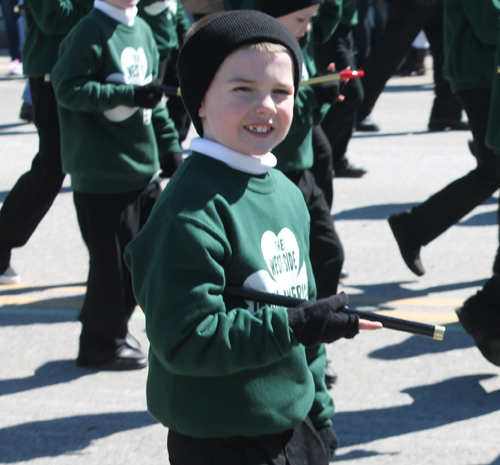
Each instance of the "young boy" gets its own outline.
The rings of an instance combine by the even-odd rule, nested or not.
[[[355,316],[337,312],[348,300],[344,294],[290,309],[260,305],[223,293],[226,286],[247,287],[280,294],[314,298],[315,287],[309,259],[309,222],[302,194],[284,175],[273,169],[277,160],[269,151],[285,137],[292,120],[294,99],[300,82],[301,56],[296,38],[275,19],[256,11],[236,11],[205,17],[190,30],[177,63],[183,100],[200,137],[191,142],[192,154],[174,175],[141,233],[126,247],[126,262],[131,267],[135,294],[146,315],[146,329],[150,344],[150,367],[147,387],[148,409],[153,416],[169,428],[168,448],[171,465],[256,463],[325,464],[336,443],[329,418],[334,409],[324,383],[325,349],[322,343],[356,335],[360,324]]]
[[[160,102],[162,95],[155,82],[158,72],[159,55],[150,27],[137,16],[136,0],[96,0],[94,10],[72,31],[61,45],[60,56],[51,76],[58,102],[61,125],[63,170],[70,174],[80,229],[90,255],[89,275],[85,300],[79,317],[82,327],[77,365],[85,367],[122,370],[141,368],[148,363],[136,340],[128,333],[128,321],[136,305],[133,293],[130,273],[123,260],[123,250],[145,223],[161,190],[158,180],[159,155],[168,156],[181,151],[174,126]]]
[[[34,115],[33,120],[39,134],[39,150],[32,163],[30,170],[22,175],[6,197],[0,210],[0,284],[10,284],[19,282],[21,278],[10,265],[12,249],[24,246],[50,208],[61,188],[65,176],[61,168],[60,133],[56,100],[51,83],[44,80],[45,75],[51,72],[56,62],[60,43],[75,24],[92,9],[92,0],[27,0],[25,14],[27,29],[27,35],[23,50],[23,74],[29,77],[30,88],[34,107]]]

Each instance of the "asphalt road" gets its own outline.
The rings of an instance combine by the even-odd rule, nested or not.
[[[332,421],[341,443],[336,462],[366,465],[415,464],[468,465],[500,465],[500,369],[485,361],[469,337],[456,322],[455,309],[488,279],[498,243],[497,198],[491,198],[421,252],[427,273],[419,279],[405,267],[385,219],[392,212],[413,206],[475,166],[467,146],[470,132],[426,132],[433,95],[431,71],[425,77],[392,79],[377,105],[372,117],[383,126],[380,134],[356,133],[349,147],[349,161],[369,170],[362,179],[335,179],[334,219],[346,251],[345,266],[350,274],[341,287],[350,295],[351,307],[446,326],[446,335],[441,342],[386,329],[376,332],[364,332],[351,341],[343,340],[327,347],[339,380],[331,391],[338,410]],[[75,318],[84,296],[88,257],[77,226],[69,180],[66,180],[60,195],[26,246],[14,251],[12,265],[23,277],[20,285],[0,287],[0,463],[75,465],[167,464],[166,430],[147,414],[145,399],[146,370],[128,373],[101,372],[76,368],[74,362],[78,347],[79,324]],[[38,147],[35,127],[18,119],[24,80],[6,76],[8,60],[4,53],[0,60],[0,202],[29,165]],[[143,318],[138,310],[131,321],[131,332],[147,347]]]

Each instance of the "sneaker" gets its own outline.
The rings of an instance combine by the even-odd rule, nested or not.
[[[370,132],[378,132],[380,131],[380,127],[377,123],[372,120],[370,116],[365,116],[367,117],[362,118],[359,116],[356,117],[356,122],[355,127],[357,131]]]
[[[500,366],[500,333],[498,325],[494,322],[485,321],[484,315],[480,321],[479,317],[484,311],[484,305],[476,296],[468,299],[461,308],[457,309],[456,312],[460,323],[464,329],[474,340],[477,347],[485,358],[494,365]]]
[[[470,130],[470,126],[468,122],[464,121],[451,119],[441,118],[431,118],[429,122],[428,127],[429,131],[442,131],[457,130],[461,131],[466,130]]]
[[[23,75],[23,66],[22,62],[18,59],[15,59],[10,63],[9,68],[9,75]]]
[[[4,274],[0,274],[0,284],[15,284],[19,282],[20,282],[21,277],[9,266],[3,273]]]
[[[334,168],[334,178],[359,178],[366,174],[368,170],[362,169],[364,168],[354,166],[348,163],[347,165],[338,168]]]
[[[340,274],[340,279],[344,279],[349,277],[349,273],[347,269],[346,268],[342,268]]]
[[[124,371],[140,369],[147,366],[147,358],[143,352],[138,348],[139,342],[128,333],[125,342],[116,349],[112,351],[106,350],[91,352],[82,351],[82,347],[80,345],[80,352],[76,361],[77,366],[102,370],[120,371]]]

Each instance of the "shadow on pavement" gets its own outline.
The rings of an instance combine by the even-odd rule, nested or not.
[[[120,432],[149,426],[158,423],[145,411],[132,411],[130,412],[108,413],[78,416],[33,422],[0,429],[0,444],[2,444],[2,463],[17,463],[44,457],[51,457],[66,454],[71,455],[86,448],[94,441]]]
[[[370,305],[368,298],[366,303],[359,303],[363,301],[363,295],[369,296],[376,301],[377,310],[394,310],[394,306],[385,306],[384,302],[410,298],[423,297],[427,296],[432,293],[438,293],[470,288],[481,287],[485,284],[486,279],[472,281],[433,286],[422,289],[409,289],[402,286],[411,282],[409,281],[387,283],[379,283],[371,285],[367,285],[357,284],[349,287],[361,290],[364,294],[354,294],[349,305],[354,307],[362,305]]]
[[[419,203],[394,203],[392,204],[387,204],[371,205],[342,211],[333,215],[334,221],[385,220],[391,213],[408,210]],[[494,224],[498,224],[497,212],[487,212],[481,213],[471,217],[465,221],[456,225],[462,226],[480,226]],[[490,205],[498,203],[498,198],[494,197],[490,197],[481,205]]]
[[[0,191],[0,202],[3,202],[9,193],[11,191]],[[72,191],[73,190],[69,187],[62,187],[59,193],[60,194],[71,193]]]
[[[417,336],[413,336],[400,343],[379,349],[368,354],[369,358],[385,360],[397,360],[410,358],[428,354],[435,354],[460,349],[470,348],[475,346],[474,340],[468,334],[464,332],[460,324],[454,324],[446,325],[446,331],[443,341],[435,341],[425,338]]]
[[[32,376],[23,378],[0,380],[0,396],[18,393],[30,390],[69,382],[74,380],[97,372],[97,370],[84,369],[80,368],[75,365],[75,360],[60,360],[49,362],[38,368]]]
[[[29,325],[38,324],[51,324],[73,322],[77,321],[79,310],[72,308],[53,308],[45,307],[23,306],[2,306],[0,309],[0,327]],[[49,302],[58,300],[60,299],[51,299],[41,303],[46,304]],[[79,296],[74,298],[82,300]],[[54,301],[53,307],[57,307]]]
[[[338,412],[332,419],[334,428],[343,447],[347,447],[359,444],[363,444],[383,439],[431,429],[485,415],[500,410],[500,390],[487,394],[478,382],[498,375],[487,374],[464,376],[450,379],[433,385],[420,386],[401,391],[413,397],[414,402],[408,405],[387,408],[347,412]],[[338,456],[335,461],[342,461],[344,457]]]

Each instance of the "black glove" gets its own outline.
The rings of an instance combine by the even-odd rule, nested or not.
[[[335,452],[339,445],[339,440],[331,426],[326,426],[316,431],[317,432],[324,446],[327,455],[330,461],[332,461],[335,455]]]
[[[314,84],[311,86],[313,90],[317,100],[320,105],[328,103],[333,104],[338,98],[340,94],[341,81],[330,81],[325,83]]]
[[[171,153],[160,159],[160,166],[162,170],[160,174],[160,178],[171,178],[177,169],[179,168],[183,161],[182,152],[178,153]]]
[[[311,347],[323,343],[330,343],[342,338],[353,338],[359,331],[359,319],[357,315],[338,311],[344,308],[348,301],[347,295],[343,292],[342,293],[323,299],[316,301],[306,301],[298,307],[287,309],[289,321],[289,325],[298,341],[307,347]]]
[[[434,6],[437,2],[437,0],[415,0],[416,5],[419,7],[424,8],[428,8]]]
[[[134,86],[134,106],[136,107],[147,108],[152,109],[156,107],[161,100],[163,96],[163,91],[160,89],[158,80],[156,80],[151,83],[147,85],[143,86]]]

